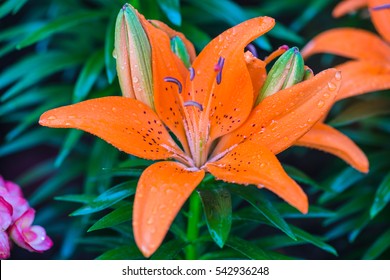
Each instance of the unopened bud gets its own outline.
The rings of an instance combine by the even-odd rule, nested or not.
[[[117,16],[115,32],[115,45],[114,56],[116,59],[118,77],[123,96],[127,97],[134,98],[146,104],[154,110],[153,86],[151,48],[147,35],[141,23],[140,16],[136,10],[130,4],[125,4]]]
[[[256,104],[260,103],[263,99],[281,90],[292,86],[302,81],[305,73],[304,62],[298,48],[294,47],[288,50],[281,55],[275,63],[268,74],[268,75],[257,99]]]
[[[191,65],[190,56],[185,44],[179,36],[175,36],[170,39],[171,47],[172,52],[176,54],[181,60],[188,69]]]

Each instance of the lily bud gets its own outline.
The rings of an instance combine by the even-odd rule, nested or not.
[[[273,94],[281,90],[292,86],[302,81],[304,77],[305,72],[304,63],[303,59],[297,47],[293,47],[288,50],[280,56],[271,69],[267,77],[259,95],[257,99],[256,104],[260,103],[264,98]]]
[[[134,98],[146,104],[154,110],[153,85],[151,47],[147,35],[144,30],[140,20],[140,16],[136,10],[129,4],[125,4],[117,16],[115,31],[115,45],[114,56],[116,59],[118,77],[123,96],[127,97]]]
[[[187,50],[186,46],[183,41],[179,36],[175,36],[170,39],[171,47],[172,52],[176,54],[188,69],[189,68],[191,67],[191,62],[189,53]]]
[[[314,73],[313,73],[312,69],[305,65],[304,71],[304,75],[303,79],[304,81],[308,80],[313,77],[314,77]]]

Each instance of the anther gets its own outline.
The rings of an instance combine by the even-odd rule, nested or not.
[[[197,107],[200,111],[203,111],[203,106],[199,103],[195,101],[186,101],[185,103],[184,101],[184,106],[193,106]]]
[[[254,45],[250,43],[250,45],[249,43],[246,47],[246,49],[250,51],[254,57],[258,57],[258,54],[256,49]]]
[[[215,65],[214,70],[218,72],[216,79],[218,85],[219,83],[220,85],[222,78],[222,72],[225,60],[225,58],[221,57],[220,57],[217,64]]]
[[[165,77],[164,80],[166,82],[168,82],[176,84],[178,86],[178,90],[180,94],[182,91],[182,85],[178,79],[171,77]]]
[[[385,4],[378,6],[374,7],[370,10],[377,11],[385,9],[390,9],[390,3],[386,4]]]
[[[189,68],[190,74],[190,81],[192,81],[194,79],[195,75],[195,71],[193,67],[191,67]]]

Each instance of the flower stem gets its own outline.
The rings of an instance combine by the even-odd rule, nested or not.
[[[194,260],[198,258],[197,246],[193,243],[197,240],[199,233],[199,228],[198,226],[201,215],[201,202],[199,196],[197,192],[193,192],[190,198],[189,212],[187,230],[187,239],[190,243],[186,248],[185,253],[187,261],[188,260]]]

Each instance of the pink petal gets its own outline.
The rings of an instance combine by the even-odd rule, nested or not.
[[[35,236],[35,239],[30,241],[29,244],[35,251],[40,252],[47,250],[52,247],[53,243],[51,239],[48,237],[44,228],[40,226],[31,226],[29,230],[30,234]]]
[[[12,222],[12,217],[13,209],[11,205],[1,196],[0,197],[0,231],[4,231],[9,227]]]
[[[0,259],[5,259],[9,258],[10,254],[10,241],[6,232],[0,231]],[[1,180],[1,177],[0,179]],[[0,183],[1,185],[1,182]]]

